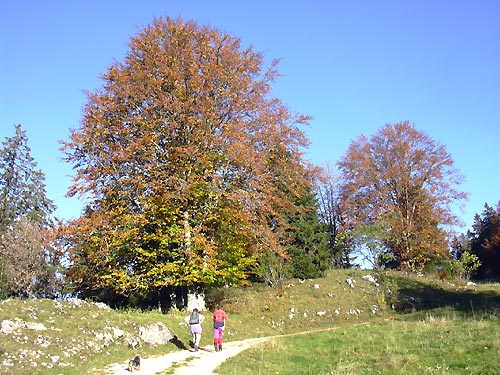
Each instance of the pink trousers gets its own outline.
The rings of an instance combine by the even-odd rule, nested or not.
[[[222,327],[218,328],[214,328],[214,344],[217,344],[222,345],[223,331]]]

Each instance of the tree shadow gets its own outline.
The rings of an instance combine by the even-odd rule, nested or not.
[[[442,309],[452,310],[462,315],[471,317],[480,316],[487,314],[492,315],[500,315],[500,288],[496,288],[492,287],[487,289],[479,285],[475,286],[463,286],[455,285],[446,281],[439,281],[433,282],[403,279],[399,279],[397,297],[393,303],[394,310],[400,313],[420,312],[425,312]]]

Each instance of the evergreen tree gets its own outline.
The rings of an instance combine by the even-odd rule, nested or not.
[[[43,172],[37,168],[37,164],[30,154],[31,151],[28,145],[27,135],[20,125],[15,125],[15,136],[6,138],[2,143],[2,148],[0,148],[0,232],[5,231],[8,227],[21,218],[26,218],[45,227],[51,224],[51,215],[55,209],[53,202],[47,198],[45,188],[45,176]]]
[[[330,260],[330,256],[328,248],[328,240],[327,227],[319,221],[318,209],[314,194],[311,191],[299,198],[295,206],[295,213],[289,217],[289,222],[290,226],[288,231],[290,238],[290,242],[288,247],[289,263],[291,276],[297,278],[316,278],[322,276],[323,272],[329,267]]]
[[[31,156],[26,134],[20,125],[15,125],[15,135],[3,141],[0,150],[0,298],[12,295],[28,297],[54,295],[57,282],[56,273],[57,258],[49,245],[49,238],[52,228],[52,221],[51,216],[55,208],[53,202],[46,196],[43,172],[37,168],[37,164]]]
[[[470,242],[470,252],[478,257],[481,263],[475,274],[476,278],[496,278],[500,277],[500,202],[498,202],[496,210],[485,203],[484,209],[481,215],[475,214],[472,231],[468,231],[467,237]]]

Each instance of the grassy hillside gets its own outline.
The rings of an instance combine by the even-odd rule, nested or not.
[[[217,374],[222,375],[268,374],[295,375],[365,375],[382,374],[386,375],[465,374],[487,375],[500,374],[500,364],[498,360],[500,353],[500,320],[491,316],[479,320],[449,315],[436,318],[428,315],[425,319],[412,321],[392,320],[356,325],[346,325],[336,329],[298,336],[288,336],[276,337],[256,347],[252,347],[235,358],[230,358],[218,368]]]
[[[210,303],[222,301],[229,316],[225,340],[232,341],[252,337],[280,335],[339,326],[345,337],[356,337],[356,332],[388,332],[392,329],[405,330],[411,336],[412,329],[429,320],[460,323],[464,321],[488,322],[497,318],[500,305],[500,288],[499,284],[459,285],[448,282],[392,272],[378,274],[360,270],[334,270],[325,278],[314,280],[292,280],[285,282],[280,290],[258,285],[242,288],[230,288],[212,291],[206,296]],[[109,364],[131,358],[139,351],[144,357],[162,354],[189,346],[190,336],[182,322],[186,312],[177,310],[165,315],[157,311],[143,312],[136,310],[111,310],[102,305],[76,300],[61,301],[43,300],[13,300],[0,301],[0,321],[3,330],[11,333],[0,333],[0,374],[97,374]],[[132,347],[140,341],[139,327],[158,322],[165,324],[176,338],[167,344],[153,347],[143,343],[140,347]],[[322,340],[330,341],[328,333],[313,335],[318,342],[310,345],[310,356],[321,355]],[[205,332],[200,345],[211,345],[210,318],[204,325]],[[286,342],[273,341],[270,345],[287,346]],[[456,328],[451,323],[447,329],[451,335]],[[370,322],[370,329],[363,329],[361,323]],[[421,330],[414,335],[423,335]]]
[[[375,275],[380,286],[375,288],[373,283],[367,285],[363,277],[367,273],[362,271],[334,271],[325,279],[316,281],[322,290],[322,285],[330,288],[338,284],[337,295],[326,294],[332,301],[321,299],[321,306],[328,306],[322,322],[333,329],[299,336],[292,334],[275,338],[223,363],[217,373],[221,375],[263,374],[358,375],[382,374],[387,375],[454,374],[500,374],[500,310],[500,284],[467,285],[393,272]],[[301,295],[304,301],[310,301],[303,309],[319,306],[311,302],[311,293],[305,288],[296,295],[291,293],[290,297]],[[285,333],[296,331],[294,323],[285,319],[280,329]],[[301,323],[303,327],[311,328],[315,325],[321,325],[321,319],[303,319]],[[341,281],[348,278],[355,280],[354,288],[345,288]],[[361,311],[358,315],[349,314],[353,309]],[[336,314],[337,306],[342,306],[340,314]],[[374,300],[373,309],[366,309]]]

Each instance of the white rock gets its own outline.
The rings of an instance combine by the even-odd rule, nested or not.
[[[354,284],[357,282],[354,279],[350,278],[349,277],[346,281],[351,288],[354,288]]]
[[[159,322],[155,324],[151,324],[147,326],[141,326],[139,329],[139,335],[142,340],[147,343],[154,346],[167,344],[173,337],[171,333],[163,322]]]
[[[93,302],[94,305],[100,309],[107,310],[111,310],[109,306],[104,303],[100,302]]]
[[[18,322],[16,322],[8,320],[3,320],[0,324],[0,333],[5,334],[10,334],[21,327],[21,324]]]
[[[376,285],[377,286],[379,286],[379,283],[377,281],[372,275],[368,274],[369,275],[362,276],[363,279],[372,283]]]
[[[69,298],[68,297],[67,302],[74,307],[79,307],[83,306],[88,303],[80,299],[76,298]]]
[[[41,323],[25,322],[25,327],[28,329],[39,331],[46,330],[48,329]]]

